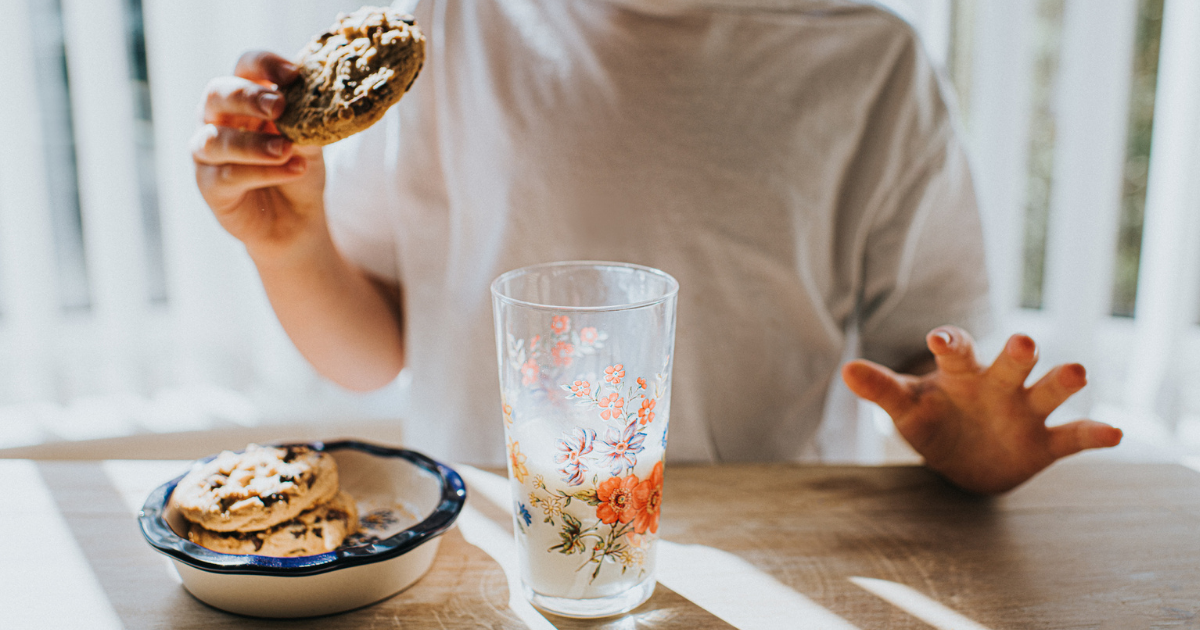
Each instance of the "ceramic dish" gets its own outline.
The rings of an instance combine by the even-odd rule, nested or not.
[[[430,568],[439,545],[439,536],[453,524],[464,504],[467,490],[457,472],[419,453],[352,441],[308,444],[313,448],[327,452],[337,461],[341,487],[357,501],[363,530],[332,552],[303,557],[277,557],[223,554],[199,546],[186,540],[186,520],[169,506],[169,497],[183,475],[153,490],[143,507],[138,520],[148,544],[171,559],[186,589],[199,599],[215,607],[235,613],[263,617],[302,617],[329,614],[361,607],[389,597],[414,583]]]

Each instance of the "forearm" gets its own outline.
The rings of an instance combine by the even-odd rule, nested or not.
[[[284,329],[304,357],[324,376],[349,389],[364,391],[381,388],[395,378],[403,366],[402,330],[398,303],[389,298],[360,270],[344,259],[334,246],[322,224],[319,229],[286,255],[258,256],[251,252],[269,299]]]

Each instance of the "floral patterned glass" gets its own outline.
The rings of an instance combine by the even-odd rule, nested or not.
[[[597,618],[630,610],[648,599],[654,588],[655,553],[669,416],[669,397],[678,284],[670,275],[647,267],[621,263],[563,262],[523,268],[501,275],[492,285],[501,392],[520,567],[526,597],[535,605],[560,615]]]

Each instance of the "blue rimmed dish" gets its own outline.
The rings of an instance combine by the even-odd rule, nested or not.
[[[187,521],[170,505],[170,496],[183,475],[156,488],[147,499],[138,518],[146,542],[171,559],[186,589],[199,599],[221,610],[258,617],[303,617],[330,614],[358,608],[392,596],[417,581],[431,567],[442,535],[454,522],[465,504],[466,488],[456,471],[419,453],[350,440],[306,444],[329,454],[337,461],[341,488],[356,500],[364,529],[336,550],[312,556],[284,557],[223,554],[194,544],[186,539]]]

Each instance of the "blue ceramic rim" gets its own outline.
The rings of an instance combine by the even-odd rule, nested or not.
[[[185,473],[155,489],[146,500],[138,518],[145,539],[157,551],[197,569],[215,573],[296,577],[314,575],[336,570],[379,562],[400,556],[432,538],[442,534],[454,523],[465,503],[466,489],[462,478],[452,469],[424,455],[411,450],[391,448],[353,440],[341,440],[333,442],[299,443],[320,451],[352,449],[383,457],[400,457],[437,476],[441,483],[441,496],[438,506],[425,520],[384,540],[316,555],[299,557],[279,557],[227,554],[213,551],[195,544],[179,536],[170,528],[163,515],[169,497]],[[200,461],[206,463],[217,456],[213,455]]]

